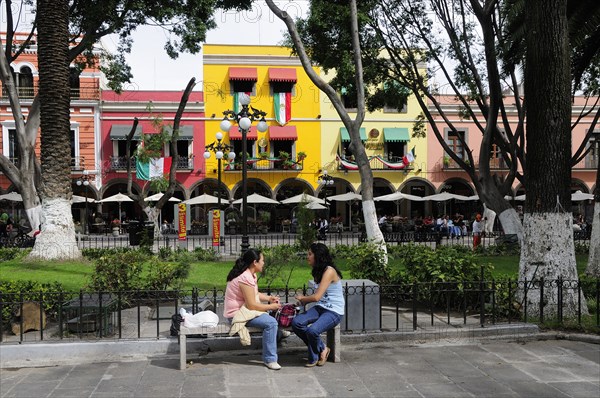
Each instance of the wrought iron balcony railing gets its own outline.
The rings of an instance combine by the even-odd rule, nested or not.
[[[127,160],[125,156],[111,156],[110,161],[112,171],[123,171],[127,169]],[[194,156],[190,157],[180,157],[177,164],[177,170],[193,170],[194,166],[193,162]],[[131,157],[131,166],[132,170],[135,170],[136,164],[135,165],[136,159],[135,157]]]
[[[84,83],[77,87],[72,87],[70,91],[70,98],[73,100],[98,100],[100,97],[100,91],[98,83]],[[37,94],[39,89],[38,82],[35,82],[33,86],[25,87],[18,87],[17,92],[20,99],[33,99]],[[5,99],[8,97],[5,87],[2,85],[2,98]]]

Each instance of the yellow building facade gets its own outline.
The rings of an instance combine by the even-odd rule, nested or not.
[[[360,175],[352,166],[352,155],[348,152],[349,136],[329,99],[317,89],[305,73],[298,58],[290,55],[290,49],[277,46],[204,45],[203,52],[203,87],[206,110],[206,144],[213,143],[225,110],[235,110],[237,93],[247,93],[251,99],[250,106],[266,112],[269,127],[266,133],[257,132],[254,124],[248,134],[248,193],[257,193],[279,201],[303,192],[324,197],[351,192],[360,193]],[[427,140],[412,138],[413,126],[420,111],[415,99],[411,97],[403,109],[386,108],[366,115],[361,131],[374,174],[374,196],[399,191],[416,194],[423,184],[418,184],[422,170],[426,170]],[[223,161],[222,188],[231,199],[241,198],[241,136],[235,124],[229,132],[223,132],[223,142],[231,146],[237,157],[233,162]],[[217,162],[213,155],[205,164],[205,179],[192,196],[208,193],[217,186]],[[333,202],[329,211],[330,217],[340,213],[347,226],[351,210],[346,202]],[[278,206],[275,210],[277,218],[286,218],[291,210],[285,206]],[[282,116],[282,97],[286,92],[288,97],[288,120]],[[324,185],[319,183],[325,172],[334,182]],[[412,149],[416,158],[407,163],[406,157]],[[281,152],[290,154],[288,160],[281,156]],[[395,204],[382,203],[386,208]],[[323,79],[328,80],[328,75],[322,74]],[[352,109],[348,108],[350,115],[354,117]]]

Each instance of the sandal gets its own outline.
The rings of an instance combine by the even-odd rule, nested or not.
[[[318,366],[322,366],[327,362],[330,352],[330,348],[326,347],[325,348],[322,352],[320,358],[317,362],[316,365]]]
[[[312,363],[306,363],[305,366],[306,367],[308,368],[317,366],[319,361],[316,361]]]

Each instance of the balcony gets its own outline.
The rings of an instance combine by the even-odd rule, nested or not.
[[[442,166],[442,170],[454,171],[458,171],[463,169],[455,161],[448,157],[443,157],[438,161]],[[509,168],[504,159],[500,158],[491,158],[489,162],[489,166],[491,170],[508,170]],[[479,168],[479,158],[474,156],[475,168]]]
[[[125,156],[110,156],[111,171],[126,171],[127,167],[127,160]],[[193,170],[194,166],[194,157],[193,155],[190,157],[180,157],[176,166],[177,170]],[[131,156],[130,161],[132,170],[135,170],[136,166],[136,158]]]
[[[414,169],[410,164],[405,164],[402,157],[395,156],[387,157],[380,155],[377,155],[369,157],[369,164],[372,171],[381,171],[392,170],[396,171],[401,170],[406,171]],[[352,157],[340,157],[339,155],[335,157],[338,163],[338,170],[345,171],[358,171],[358,166]]]
[[[249,158],[247,161],[247,170],[260,171],[271,171],[275,170],[286,171],[299,171],[303,170],[303,158],[299,160],[297,159],[291,159],[284,160],[277,158]],[[224,171],[240,171],[242,168],[242,164],[240,160],[226,163],[224,167]]]
[[[99,85],[96,83],[90,83],[88,84],[82,84],[77,88],[71,88],[70,92],[70,96],[71,100],[99,100],[100,94]],[[35,82],[33,87],[18,87],[17,90],[20,99],[33,99],[38,92],[38,82]],[[8,95],[4,86],[2,86],[2,99],[7,99]]]

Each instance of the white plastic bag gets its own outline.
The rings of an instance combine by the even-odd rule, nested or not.
[[[202,311],[195,314],[188,313],[184,308],[180,308],[180,314],[183,318],[183,326],[188,328],[201,327],[216,327],[219,322],[219,318],[217,314],[212,311],[208,310]]]

